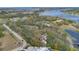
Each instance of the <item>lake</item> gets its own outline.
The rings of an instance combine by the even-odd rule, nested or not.
[[[56,16],[68,19],[78,22],[79,22],[79,16],[72,15],[68,14],[65,13],[60,10],[53,10],[49,11],[45,11],[40,13],[40,15],[47,16]],[[79,32],[75,32],[77,31],[66,29],[68,30],[65,30],[68,34],[74,38],[75,38],[74,44],[75,43],[79,43]]]
[[[65,31],[69,34],[70,34],[71,37],[75,39],[75,40],[72,41],[75,43],[79,43],[79,32],[77,32],[73,30],[66,29]]]
[[[57,16],[63,18],[69,19],[74,21],[79,22],[79,16],[72,15],[68,14],[65,13],[60,10],[52,10],[50,11],[45,11],[40,13],[40,15],[47,16]]]

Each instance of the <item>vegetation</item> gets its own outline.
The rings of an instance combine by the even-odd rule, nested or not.
[[[60,25],[55,25],[59,23],[55,23],[55,21],[60,19],[62,18],[57,17],[43,16],[39,16],[39,14],[35,13],[34,14],[27,16],[27,18],[23,20],[19,19],[19,20],[15,22],[10,20],[9,21],[7,24],[8,25],[14,30],[20,34],[25,40],[33,46],[35,46],[40,47],[44,45],[44,43],[42,43],[41,39],[40,41],[41,35],[46,34],[47,34],[47,41],[46,39],[47,44],[44,46],[51,47],[53,49],[57,50],[61,50],[65,51],[66,50],[72,50],[70,49],[71,47],[71,46],[67,39],[68,36],[67,35],[59,26]],[[69,20],[66,21],[67,20],[63,20],[65,21],[71,23],[73,22]],[[65,22],[62,23],[64,24]]]
[[[75,23],[75,21],[67,19],[64,19],[65,22],[69,24]]]
[[[67,29],[78,29],[78,30],[75,31],[79,32],[79,25],[79,24],[74,21],[67,19],[62,18],[53,16],[45,16],[39,15],[40,12],[44,12],[45,9],[40,8],[42,9],[34,11],[30,11],[26,12],[25,10],[18,12],[20,11],[5,11],[5,10],[0,12],[0,37],[2,40],[5,36],[4,37],[4,32],[5,32],[3,27],[2,26],[3,23],[7,24],[12,30],[16,32],[25,39],[26,42],[30,44],[29,46],[38,47],[48,47],[52,49],[53,50],[59,51],[57,50],[64,51],[73,51],[77,50],[72,44],[70,41],[72,41],[72,39],[70,39],[68,35],[64,30]],[[79,10],[66,10],[63,12],[70,14],[72,14],[79,15]],[[49,11],[53,9],[49,8],[46,8],[47,12],[49,9]],[[0,48],[1,51],[3,49],[1,48]],[[6,35],[10,37],[10,36],[6,34]],[[65,9],[60,10],[62,11]],[[32,13],[29,13],[30,12]]]
[[[79,10],[77,9],[73,9],[75,10],[66,10],[63,12],[74,15],[79,15]]]
[[[4,36],[3,29],[0,25],[0,37],[3,37]]]

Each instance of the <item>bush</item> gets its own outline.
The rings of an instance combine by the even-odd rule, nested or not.
[[[4,36],[3,32],[1,30],[0,33],[0,37]]]
[[[41,47],[41,41],[38,39],[32,39],[30,42],[31,45],[34,46]]]
[[[47,46],[48,47],[50,47],[55,50],[65,51],[72,50],[70,49],[71,47],[65,42],[64,41],[66,40],[63,40],[66,35],[64,35],[64,37],[60,39],[57,37],[55,37],[57,36],[53,34],[55,33],[49,32],[48,33]]]
[[[0,37],[3,37],[4,36],[3,29],[4,28],[0,27]]]

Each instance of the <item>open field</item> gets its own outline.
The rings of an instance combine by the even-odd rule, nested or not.
[[[3,50],[5,51],[8,50],[11,50],[17,47],[17,41],[7,32],[6,31],[4,37],[0,38],[0,50],[4,51]]]

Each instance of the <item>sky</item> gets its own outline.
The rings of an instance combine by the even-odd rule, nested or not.
[[[63,6],[61,7],[66,6],[64,7],[69,6],[74,6],[72,7],[77,6],[79,6],[78,3],[79,5],[79,0],[0,0],[0,7],[16,7],[14,6],[21,7],[27,7],[31,6],[32,7],[36,6],[40,7],[38,6],[45,7],[50,7],[48,6],[53,7],[59,6],[59,7]]]

